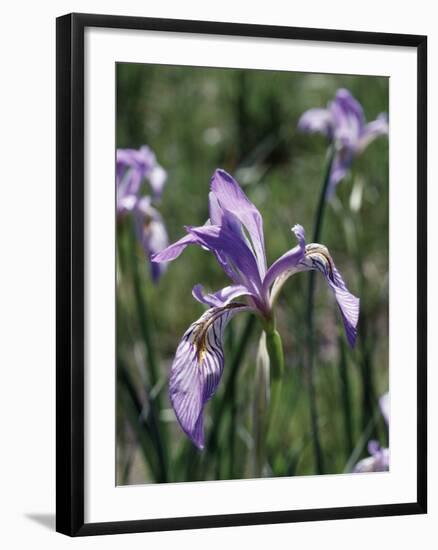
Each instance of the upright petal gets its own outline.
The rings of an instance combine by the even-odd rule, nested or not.
[[[132,195],[128,194],[129,195],[119,196],[117,198],[117,213],[120,215],[133,211],[138,201],[138,197],[136,195]]]
[[[333,129],[333,118],[329,109],[319,108],[313,108],[304,112],[301,116],[298,122],[298,129],[304,132],[313,133],[321,133],[330,138],[332,137]]]
[[[139,171],[134,168],[127,167],[117,171],[116,188],[117,186],[117,207],[121,204],[124,198],[129,196],[138,197],[141,185],[141,181],[142,177]]]
[[[352,95],[347,89],[339,89],[336,93],[335,99],[331,103],[329,107],[334,123],[334,140],[340,145],[350,148],[354,150],[362,133],[365,122],[363,110],[361,105]]]
[[[168,244],[168,238],[166,228],[163,219],[157,210],[151,206],[149,197],[143,197],[137,204],[134,212],[137,232],[138,237],[149,260],[156,254],[163,250]],[[152,280],[156,282],[166,269],[166,264],[162,263],[150,262]]]
[[[266,260],[263,229],[263,223],[262,216],[253,203],[249,200],[235,180],[225,170],[217,169],[214,174],[211,181],[211,191],[215,198],[210,197],[210,213],[212,224],[223,225],[223,218],[227,212],[231,213],[244,227],[247,233],[243,235],[249,242],[252,250],[254,251],[261,278],[263,278],[266,270]]]
[[[342,147],[336,151],[332,163],[329,178],[329,182],[327,187],[326,198],[329,199],[332,195],[337,185],[347,174],[350,168],[354,158],[354,154],[352,149],[346,147]]]
[[[169,387],[169,396],[178,421],[182,429],[199,449],[204,448],[204,426],[203,413],[205,405],[215,392],[222,375],[224,364],[223,335],[226,324],[236,313],[251,309],[243,304],[231,303],[223,307],[214,307],[206,311],[199,320],[192,324],[184,335],[177,349],[175,358],[172,364]]]
[[[155,153],[147,146],[145,145],[140,148],[139,162],[144,174],[148,179],[155,198],[160,198],[167,178],[167,173],[158,162]]]
[[[255,293],[260,292],[262,284],[255,256],[245,242],[236,238],[235,233],[226,227],[213,225],[207,226],[192,228],[187,228],[190,234],[194,235],[200,244],[206,248],[214,252],[220,264],[235,283],[244,285]]]
[[[116,172],[118,181],[125,179],[125,187],[126,193],[137,194],[144,179],[147,178],[150,184],[154,198],[160,198],[164,186],[167,178],[167,173],[159,164],[154,153],[150,147],[143,145],[139,150],[127,148],[128,149],[117,149],[116,156]],[[126,174],[130,177],[126,180]]]

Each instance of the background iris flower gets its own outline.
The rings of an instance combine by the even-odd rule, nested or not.
[[[282,359],[281,340],[275,328],[273,309],[279,291],[288,278],[298,272],[315,270],[321,272],[333,293],[340,310],[348,341],[352,347],[355,342],[360,300],[349,292],[326,247],[315,243],[306,245],[304,230],[300,225],[295,225],[293,231],[298,240],[298,245],[283,255],[267,269],[262,217],[256,207],[251,203],[235,180],[223,170],[217,170],[212,177],[209,198],[209,220],[205,225],[198,227],[186,226],[187,235],[151,258],[153,262],[166,262],[176,259],[189,244],[196,244],[212,253],[233,284],[214,293],[204,293],[201,285],[196,285],[192,292],[195,299],[209,306],[208,310],[186,331],[177,349],[171,370],[169,389],[169,396],[177,418],[183,430],[198,448],[204,448],[203,411],[206,403],[213,395],[220,381],[224,366],[223,334],[226,325],[236,313],[250,311],[260,317],[266,335],[272,370]]]
[[[354,468],[353,472],[358,473],[372,472],[389,471],[389,462],[390,456],[389,449],[381,447],[378,441],[374,440],[370,440],[368,444],[368,451],[371,456],[365,458],[358,462]],[[380,409],[387,425],[389,424],[389,393],[386,393],[380,398],[379,403]]]
[[[158,252],[167,246],[168,240],[166,228],[160,213],[152,206],[153,202],[159,202],[167,177],[166,171],[159,165],[153,152],[148,146],[144,145],[139,150],[131,149],[117,149],[116,162],[117,213],[119,218],[128,213],[132,213],[134,219],[136,233],[146,255],[150,259],[152,254]],[[156,282],[165,269],[165,265],[150,263],[152,280]],[[141,195],[142,185],[146,179],[149,183],[151,195]]]
[[[298,128],[304,132],[315,133],[321,133],[328,137],[333,146],[335,151],[330,170],[329,181],[327,189],[327,198],[333,193],[335,187],[346,175],[355,157],[361,153],[378,136],[388,134],[388,118],[386,113],[382,113],[373,121],[366,123],[362,106],[347,89],[338,89],[334,99],[328,104],[327,108],[313,108],[304,112],[299,119]]]

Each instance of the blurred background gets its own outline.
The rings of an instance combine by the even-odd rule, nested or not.
[[[307,135],[296,130],[299,116],[310,107],[325,107],[340,87],[347,88],[362,103],[367,120],[373,120],[381,112],[388,112],[388,78],[374,77],[124,64],[117,64],[117,148],[137,148],[147,143],[169,175],[159,208],[167,227],[170,243],[184,235],[184,225],[202,225],[208,217],[208,196],[210,177],[219,166],[234,176],[263,216],[268,265],[297,243],[290,230],[296,222],[304,226],[310,241],[327,158],[327,140],[321,135]],[[133,229],[132,220],[127,216],[117,224],[117,449],[116,464],[117,484],[255,478],[253,430],[257,421],[254,402],[256,392],[255,359],[261,327],[248,321],[247,313],[236,316],[226,328],[224,373],[219,388],[205,409],[206,447],[201,453],[192,445],[178,425],[167,396],[168,375],[177,345],[186,329],[205,311],[192,297],[191,288],[199,282],[210,292],[230,284],[212,255],[198,247],[189,247],[168,269],[157,284],[152,283],[147,260]],[[329,249],[350,290],[361,299],[359,333],[355,350],[348,349],[340,317],[325,281],[317,277],[315,320],[315,375],[316,401],[325,473],[348,473],[358,460],[368,455],[367,442],[373,438],[388,446],[388,429],[379,411],[378,398],[388,390],[388,139],[379,137],[354,162],[350,175],[341,182],[327,207],[321,240]],[[286,358],[282,401],[270,439],[263,476],[284,476],[316,474],[305,363],[307,350],[306,319],[308,272],[291,277],[280,295],[276,315]]]

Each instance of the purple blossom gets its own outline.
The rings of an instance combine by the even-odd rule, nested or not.
[[[129,213],[134,217],[137,235],[146,255],[150,259],[152,255],[164,249],[168,244],[168,240],[166,228],[161,216],[151,203],[159,201],[167,178],[166,172],[158,163],[155,155],[149,147],[144,145],[139,150],[131,149],[118,149],[116,158],[117,213],[120,218]],[[166,268],[165,264],[151,263],[151,276],[155,283]],[[151,191],[151,195],[141,195],[142,184],[147,180]]]
[[[313,108],[303,113],[298,122],[298,128],[304,132],[313,133],[321,133],[327,136],[335,148],[335,153],[332,163],[327,194],[328,198],[338,183],[345,177],[355,157],[361,153],[378,136],[388,134],[388,118],[386,113],[382,113],[373,121],[366,123],[361,104],[345,89],[340,89],[336,92],[335,99],[328,104],[327,108]]]
[[[116,155],[116,163],[117,207],[119,212],[123,212],[127,206],[128,211],[132,200],[130,197],[138,197],[142,183],[146,179],[148,180],[154,200],[160,199],[167,177],[166,171],[158,164],[154,153],[148,146],[144,145],[139,150],[131,149],[118,149]]]
[[[357,463],[353,471],[355,473],[378,472],[389,471],[389,449],[380,447],[379,443],[375,440],[371,440],[368,444],[368,451],[371,456],[364,459]]]
[[[209,198],[209,219],[205,225],[199,227],[187,226],[185,236],[153,257],[153,262],[167,262],[176,259],[188,245],[197,245],[211,252],[233,284],[213,293],[205,293],[201,285],[196,285],[192,292],[195,299],[209,306],[208,310],[190,326],[180,341],[171,369],[169,388],[170,399],[177,418],[183,430],[198,448],[202,449],[204,445],[203,411],[207,402],[213,395],[220,381],[224,366],[223,335],[226,324],[238,313],[248,311],[256,314],[266,322],[273,320],[273,308],[279,291],[287,279],[296,273],[313,270],[321,272],[334,295],[340,310],[348,341],[352,347],[355,343],[360,301],[349,292],[326,247],[315,243],[306,245],[304,230],[300,225],[295,225],[293,231],[299,243],[267,268],[262,217],[258,210],[249,200],[234,179],[223,170],[217,170],[212,177]]]
[[[352,471],[355,473],[376,472],[389,471],[389,462],[390,454],[388,448],[382,448],[378,442],[374,440],[370,440],[368,444],[368,451],[370,456],[358,462]],[[379,404],[382,415],[384,418],[386,423],[389,424],[389,393],[385,393],[379,400]]]

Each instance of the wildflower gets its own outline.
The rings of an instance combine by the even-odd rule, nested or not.
[[[168,243],[167,231],[160,213],[152,206],[153,202],[159,202],[167,177],[165,170],[159,165],[153,152],[148,146],[142,146],[139,150],[131,149],[117,149],[116,166],[117,213],[120,218],[129,213],[133,215],[137,235],[146,255],[150,259],[151,255],[165,248]],[[165,269],[165,264],[161,265],[150,262],[151,276],[155,283]],[[141,195],[141,189],[145,179],[149,184],[152,195]]]
[[[183,430],[198,448],[202,449],[204,445],[203,411],[207,402],[215,392],[221,378],[224,366],[223,336],[226,325],[237,313],[246,312],[256,313],[261,320],[268,339],[268,351],[281,341],[275,327],[273,310],[278,293],[287,279],[296,273],[313,270],[321,272],[333,293],[340,310],[349,343],[354,346],[359,310],[359,300],[349,292],[326,247],[315,243],[306,245],[304,230],[300,225],[295,225],[293,231],[299,243],[267,268],[262,217],[258,210],[249,200],[234,179],[223,170],[217,170],[212,177],[209,198],[209,220],[203,227],[186,226],[187,235],[152,257],[152,262],[168,262],[176,259],[188,245],[194,244],[212,252],[221,267],[231,280],[232,284],[214,293],[204,293],[202,285],[196,285],[192,292],[195,299],[209,306],[208,310],[188,328],[178,346],[171,370],[169,389],[170,399],[177,418]]]
[[[144,145],[139,150],[131,149],[118,149],[116,155],[116,171],[117,193],[118,200],[116,206],[122,210],[125,206],[125,201],[127,197],[137,197],[144,179],[148,180],[154,200],[159,200],[161,196],[167,177],[166,171],[159,165],[153,152],[148,146]],[[130,202],[128,198],[128,210]]]
[[[389,448],[382,448],[378,442],[374,440],[370,440],[368,444],[368,451],[371,456],[368,457],[358,462],[354,468],[353,472],[357,473],[389,471]],[[389,424],[389,393],[385,393],[379,400],[380,409],[386,423]]]
[[[328,198],[338,183],[345,177],[355,157],[361,153],[378,136],[388,134],[388,119],[386,113],[382,113],[373,121],[366,123],[361,104],[345,89],[338,89],[334,100],[329,103],[327,108],[313,108],[303,113],[298,122],[298,128],[304,132],[313,133],[317,132],[326,135],[334,147],[335,152],[331,167],[327,192]]]
[[[378,472],[389,471],[389,449],[380,447],[379,443],[375,440],[371,440],[368,444],[368,451],[371,456],[368,457],[362,460],[357,463],[354,469],[354,473]]]

